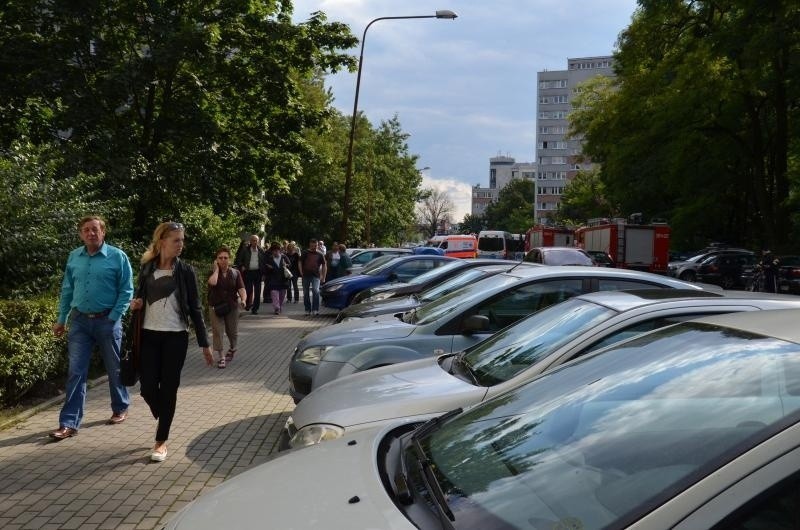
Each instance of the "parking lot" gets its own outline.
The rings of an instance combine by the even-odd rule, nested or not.
[[[225,370],[206,366],[196,342],[191,342],[178,397],[178,406],[169,442],[169,456],[163,464],[149,461],[156,424],[135,386],[128,420],[119,425],[106,425],[110,412],[107,384],[101,379],[89,390],[84,421],[77,437],[52,443],[47,434],[58,427],[60,400],[0,432],[0,527],[6,530],[52,528],[117,529],[155,529],[190,500],[246,469],[269,459],[276,449],[279,432],[294,405],[287,392],[288,360],[301,335],[332,321],[334,314],[330,310],[318,317],[304,317],[302,303],[287,305],[283,315],[273,316],[268,303],[261,315],[244,314],[240,322],[239,348],[235,359]]]

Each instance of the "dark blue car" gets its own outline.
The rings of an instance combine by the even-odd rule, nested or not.
[[[404,255],[396,258],[363,274],[344,276],[325,283],[321,288],[322,305],[331,308],[342,309],[350,304],[353,298],[358,292],[383,284],[397,281],[406,282],[424,273],[456,259],[448,257],[435,255]]]

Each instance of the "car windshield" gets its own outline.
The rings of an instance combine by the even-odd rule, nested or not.
[[[441,276],[449,274],[453,270],[463,267],[463,263],[459,260],[454,260],[456,261],[447,262],[438,267],[432,269],[408,281],[409,284],[418,285],[422,285]]]
[[[478,249],[482,251],[500,251],[504,250],[505,246],[505,239],[501,237],[488,237],[484,236],[478,240]]]
[[[488,272],[478,268],[473,268],[456,275],[432,288],[426,290],[420,293],[419,299],[421,303],[427,303],[437,300],[443,296],[450,293],[487,276]]]
[[[377,257],[368,262],[359,272],[359,274],[369,274],[373,271],[384,266],[389,262],[393,260],[398,257],[395,255],[386,255]]]
[[[486,292],[517,283],[520,279],[514,275],[498,274],[475,283],[467,284],[461,283],[462,287],[444,296],[417,309],[412,323],[423,325],[437,320],[456,311],[473,305],[475,301],[483,298]]]
[[[687,322],[655,331],[575,361],[457,416],[420,439],[459,529],[508,528],[560,528],[593,528],[626,526],[673,496],[675,488],[685,488],[781,430],[784,422],[800,418],[800,345],[773,338],[698,322]]]
[[[617,314],[614,310],[588,301],[577,299],[571,299],[537,312],[474,346],[465,352],[463,360],[469,367],[477,383],[482,386],[491,386],[508,380],[539,361],[581,333]]]
[[[564,266],[569,265],[593,266],[594,262],[589,257],[579,250],[565,249],[544,249],[545,264],[550,265]]]

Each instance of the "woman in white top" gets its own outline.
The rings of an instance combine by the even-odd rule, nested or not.
[[[151,461],[162,462],[167,458],[167,441],[176,406],[177,393],[182,369],[188,351],[188,328],[190,319],[194,327],[198,343],[209,366],[213,365],[213,359],[203,318],[197,285],[197,277],[193,268],[179,259],[184,245],[184,226],[178,223],[166,222],[158,225],[154,232],[152,242],[142,257],[142,264],[135,296],[131,303],[131,309],[144,311],[143,319],[139,363],[141,393],[158,423],[153,450],[150,455]]]

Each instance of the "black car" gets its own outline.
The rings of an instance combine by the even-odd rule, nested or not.
[[[743,277],[743,273],[746,269],[751,268],[757,263],[758,259],[753,253],[733,252],[723,252],[713,255],[700,262],[696,274],[696,281],[718,285],[725,289],[743,289],[747,287],[746,281]]]
[[[785,256],[779,257],[778,286],[779,292],[783,293],[800,294],[800,256]]]

